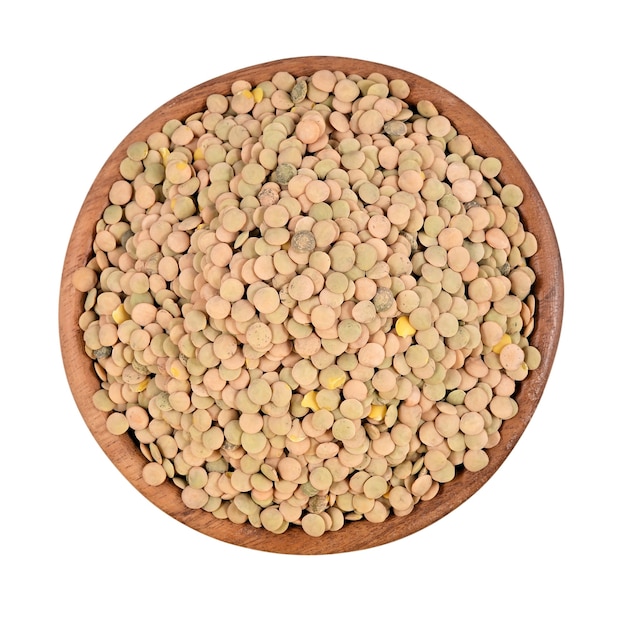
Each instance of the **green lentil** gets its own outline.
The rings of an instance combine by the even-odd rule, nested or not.
[[[517,415],[516,384],[541,365],[541,352],[530,343],[536,303],[532,290],[536,278],[529,262],[538,249],[538,239],[523,227],[523,188],[497,180],[507,166],[494,156],[476,154],[470,137],[458,133],[434,103],[421,99],[415,106],[402,102],[411,92],[407,82],[378,74],[362,77],[321,70],[306,78],[281,72],[259,86],[236,80],[229,94],[208,94],[205,110],[181,120],[169,120],[147,138],[128,145],[95,232],[92,259],[72,275],[72,284],[86,299],[79,325],[102,386],[93,396],[94,407],[106,414],[106,430],[119,437],[133,432],[146,459],[142,478],[154,488],[171,479],[188,508],[278,534],[295,524],[314,538],[363,518],[379,524],[393,514],[405,515],[462,471],[479,472],[489,463],[488,447],[496,444],[501,424]]]

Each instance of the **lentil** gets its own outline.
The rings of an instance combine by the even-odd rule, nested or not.
[[[535,304],[531,258],[537,250],[537,238],[523,227],[524,193],[518,185],[497,180],[506,167],[497,157],[475,154],[470,137],[456,133],[451,121],[432,102],[404,103],[411,90],[405,81],[380,75],[348,76],[327,69],[302,78],[281,71],[261,86],[238,80],[228,94],[208,94],[205,109],[183,121],[170,119],[159,131],[128,146],[93,241],[93,258],[71,276],[74,288],[86,296],[80,323],[86,349],[103,384],[93,397],[95,407],[106,414],[106,429],[117,437],[133,431],[147,460],[142,472],[145,483],[155,487],[170,479],[178,486],[185,506],[280,534],[293,524],[315,538],[361,517],[380,524],[391,514],[405,515],[463,470],[479,473],[490,461],[486,450],[499,442],[499,425],[517,415],[516,384],[540,366],[541,354],[530,342]]]

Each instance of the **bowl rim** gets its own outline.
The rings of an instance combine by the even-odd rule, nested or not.
[[[479,490],[494,474],[513,450],[534,414],[552,369],[561,331],[564,295],[561,256],[550,216],[536,187],[521,163],[503,139],[481,115],[445,88],[412,72],[377,62],[334,56],[304,56],[273,60],[232,71],[199,84],[174,97],[150,114],[126,135],[104,163],[90,188],[78,213],[67,247],[61,279],[58,307],[59,338],[64,368],[73,398],[86,425],[106,455],[131,484],[154,505],[183,524],[207,536],[230,544],[262,551],[289,554],[328,554],[363,550],[395,541],[413,534],[449,514]],[[461,472],[449,483],[443,484],[434,499],[418,503],[410,514],[402,517],[392,515],[381,524],[363,520],[347,523],[340,530],[329,532],[318,538],[307,536],[301,528],[293,526],[279,536],[246,523],[242,525],[218,519],[204,511],[188,509],[182,502],[179,489],[170,481],[153,488],[143,481],[141,471],[146,459],[129,436],[112,435],[105,429],[106,414],[93,407],[91,396],[100,386],[92,361],[86,353],[78,320],[85,296],[73,288],[71,278],[75,270],[86,263],[91,253],[95,225],[108,203],[108,188],[119,176],[117,169],[129,143],[146,138],[171,118],[183,119],[203,109],[208,93],[229,93],[231,84],[238,79],[248,80],[254,85],[269,78],[277,71],[289,71],[295,76],[309,76],[319,68],[342,71],[349,75],[367,76],[375,72],[407,81],[412,91],[405,101],[415,104],[421,99],[431,100],[442,114],[447,116],[459,133],[469,136],[477,154],[498,157],[504,165],[498,178],[502,184],[515,183],[524,189],[524,201],[519,210],[523,223],[537,238],[538,250],[530,263],[537,276],[533,291],[537,305],[531,342],[542,354],[541,365],[519,384],[515,397],[520,405],[516,418],[502,422],[500,443],[489,450],[490,464],[477,473]]]

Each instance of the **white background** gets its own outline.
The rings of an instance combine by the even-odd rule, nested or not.
[[[0,129],[1,295],[1,445],[0,622],[8,626],[42,624],[226,623],[265,625],[330,623],[375,624],[624,624],[624,427],[624,148],[624,44],[615,2],[385,2],[193,3],[127,1],[98,3],[58,2],[9,3],[2,9]],[[182,91],[224,73],[261,62],[308,54],[346,56],[392,65],[426,77],[456,94],[488,120],[520,158],[547,205],[560,245],[565,275],[566,306],[559,351],[540,405],[518,445],[494,477],[469,501],[434,525],[396,543],[355,553],[312,557],[269,554],[222,543],[183,526],[147,502],[110,463],[85,427],[67,385],[59,348],[57,310],[62,264],[70,232],[89,186],[118,142],[148,114]]]

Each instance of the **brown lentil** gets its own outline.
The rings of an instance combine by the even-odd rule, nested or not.
[[[494,156],[474,154],[471,138],[456,132],[451,121],[430,102],[404,103],[411,90],[405,81],[380,75],[350,76],[327,69],[299,78],[282,71],[260,86],[237,80],[229,94],[208,94],[205,109],[184,121],[171,119],[157,132],[128,146],[94,236],[92,260],[72,274],[73,287],[86,296],[80,323],[86,349],[103,384],[93,397],[95,407],[106,414],[106,429],[118,437],[133,430],[148,461],[142,470],[145,483],[155,487],[170,479],[180,487],[183,504],[237,523],[247,522],[277,534],[296,524],[315,538],[362,517],[380,524],[391,514],[406,515],[464,469],[477,473],[489,463],[488,449],[499,442],[499,425],[517,415],[516,384],[541,364],[540,350],[530,344],[535,306],[530,258],[537,252],[537,238],[523,227],[524,193],[518,185],[498,181],[506,166]]]

